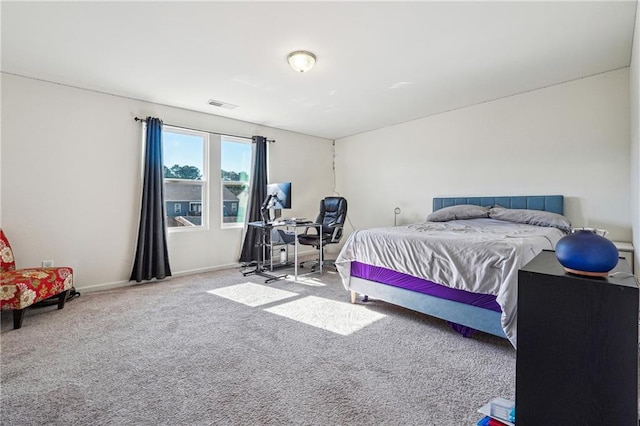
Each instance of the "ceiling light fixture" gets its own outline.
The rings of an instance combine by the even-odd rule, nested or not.
[[[316,57],[313,53],[306,51],[301,50],[299,51],[295,51],[290,53],[287,58],[290,65],[294,70],[301,73],[308,72],[314,65],[316,61]]]

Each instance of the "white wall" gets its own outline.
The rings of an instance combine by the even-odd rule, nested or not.
[[[133,117],[157,116],[166,123],[191,128],[241,135],[262,135],[277,142],[269,145],[270,181],[292,181],[293,207],[286,215],[313,217],[317,214],[319,199],[332,193],[333,141],[210,115],[117,97],[9,75],[2,74],[1,224],[11,241],[19,267],[39,266],[43,259],[53,259],[56,264],[74,267],[76,289],[95,289],[126,285],[130,276],[137,234],[141,189],[142,127]],[[170,233],[168,240],[173,275],[235,265],[242,246],[242,229],[220,229],[220,185],[212,180],[210,196],[212,210],[210,231]],[[219,144],[211,147],[213,177],[219,169]]]
[[[638,147],[638,31],[635,32],[632,68],[615,71],[362,134],[336,141],[336,190],[349,199],[350,229],[393,224],[393,208],[401,206],[400,223],[420,221],[430,212],[433,196],[472,195],[565,194],[566,213],[576,226],[591,226],[609,229],[611,238],[629,241],[634,224],[634,246],[640,247],[638,200],[640,154]],[[44,259],[75,267],[77,289],[104,288],[128,284],[135,244],[140,199],[141,127],[132,117],[158,116],[168,124],[245,135],[259,134],[278,140],[270,146],[271,181],[293,181],[294,201],[291,216],[315,216],[319,199],[332,193],[332,141],[209,115],[2,74],[0,217],[14,247],[19,267],[36,266]],[[171,262],[174,274],[235,265],[241,246],[240,229],[219,230],[219,212],[215,207],[209,232],[171,233],[169,238]],[[219,200],[219,185],[212,185],[211,200]],[[214,145],[211,156],[220,158]]]
[[[635,267],[636,275],[640,277],[640,165],[640,70],[640,30],[638,27],[640,24],[640,6],[636,5],[636,23],[633,41],[632,57],[630,69],[630,111],[631,167],[631,191],[632,213],[633,239],[633,244],[635,248]]]
[[[395,206],[402,208],[399,223],[421,222],[432,209],[432,198],[436,196],[561,194],[565,196],[565,213],[575,226],[587,226],[608,229],[611,239],[631,241],[631,227],[629,140],[629,70],[623,69],[449,112],[342,139],[336,141],[336,171],[337,191],[348,198],[350,219],[356,229],[393,224]]]

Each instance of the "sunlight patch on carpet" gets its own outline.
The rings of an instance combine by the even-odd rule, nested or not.
[[[346,336],[358,331],[380,319],[384,318],[385,315],[370,311],[365,306],[331,300],[326,299],[314,296],[309,296],[301,299],[280,304],[264,310],[305,324]]]
[[[299,294],[263,285],[247,282],[247,283],[235,285],[207,291],[207,293],[215,295],[249,306],[254,307],[264,305],[297,296]]]
[[[294,283],[300,284],[312,287],[323,287],[327,285],[321,281],[318,277],[316,273],[312,273],[308,276],[302,275],[298,275],[297,282],[295,279],[293,274],[288,274],[284,280]]]

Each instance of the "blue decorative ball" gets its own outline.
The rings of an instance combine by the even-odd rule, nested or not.
[[[583,275],[598,276],[605,276],[617,265],[619,253],[615,245],[609,240],[589,230],[579,230],[560,239],[556,246],[556,256],[561,265],[569,272]]]

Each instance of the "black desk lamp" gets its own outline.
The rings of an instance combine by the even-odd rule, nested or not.
[[[281,202],[281,201],[277,196],[276,194],[270,193],[272,194],[268,194],[263,203],[261,207],[261,216],[264,224],[266,224],[270,221],[268,215],[268,211],[272,206],[272,201],[274,201],[274,205],[277,202]]]

